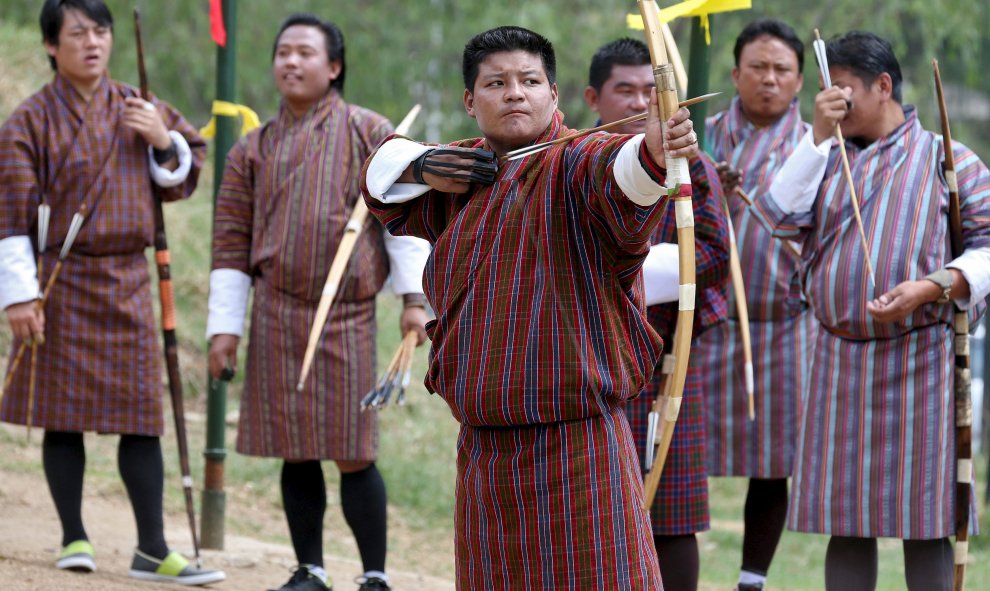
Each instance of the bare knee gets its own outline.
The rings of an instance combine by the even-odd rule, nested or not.
[[[342,474],[359,472],[372,466],[373,462],[361,461],[334,461]]]

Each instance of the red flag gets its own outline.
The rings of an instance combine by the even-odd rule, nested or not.
[[[222,7],[222,0],[210,0],[210,23],[212,39],[221,47],[225,47],[226,43],[226,32],[223,18]]]

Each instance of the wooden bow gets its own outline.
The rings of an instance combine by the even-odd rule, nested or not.
[[[330,309],[333,303],[357,240],[363,228],[368,212],[364,199],[359,198],[352,211],[328,273],[310,332],[297,385],[297,391],[301,392],[304,388]],[[420,105],[416,104],[395,129],[395,133],[402,135],[406,134],[420,111]]]
[[[954,311],[954,340],[955,362],[954,378],[956,441],[957,458],[955,523],[956,531],[956,541],[954,555],[954,590],[961,591],[964,587],[965,571],[968,554],[968,540],[973,471],[971,437],[972,416],[971,381],[969,355],[969,320],[967,312],[956,307]],[[949,225],[951,252],[953,259],[961,256],[965,249],[963,239],[959,197],[950,127],[937,59],[932,61],[943,136],[945,178],[949,188]]]
[[[692,205],[692,188],[687,158],[671,158],[668,151],[666,158],[668,193],[673,203],[677,229],[680,285],[677,324],[673,339],[673,353],[665,355],[663,362],[664,379],[650,414],[651,434],[660,431],[659,446],[655,459],[651,457],[656,438],[649,438],[646,442],[649,470],[644,482],[644,508],[649,511],[657,490],[679,413],[687,371],[693,328],[696,286],[694,219]],[[668,53],[659,21],[659,11],[655,0],[638,0],[648,47],[651,55],[663,129],[666,134],[666,123],[678,109],[678,101],[674,70],[668,59]]]

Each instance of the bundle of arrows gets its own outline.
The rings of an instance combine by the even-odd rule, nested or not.
[[[396,404],[400,405],[404,404],[405,391],[410,382],[412,364],[417,343],[417,335],[415,331],[409,331],[405,335],[387,368],[372,390],[361,400],[361,410],[382,408],[387,405],[393,394],[397,389]]]

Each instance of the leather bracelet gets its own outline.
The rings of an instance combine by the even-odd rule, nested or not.
[[[421,307],[426,308],[427,300],[424,294],[416,293],[408,293],[402,295],[404,308],[415,307]]]
[[[174,141],[170,141],[169,145],[165,150],[160,150],[156,148],[153,148],[153,157],[156,163],[160,165],[163,165],[177,156],[177,150]]]

